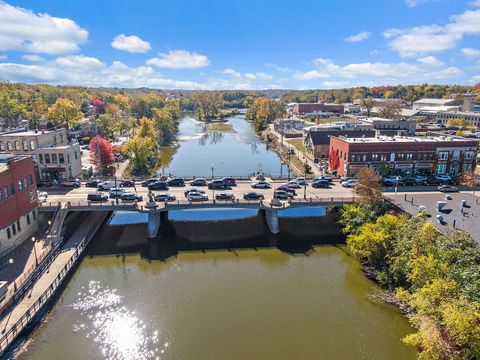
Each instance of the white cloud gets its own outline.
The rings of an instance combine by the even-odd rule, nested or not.
[[[285,73],[292,72],[292,70],[291,69],[287,67],[283,67],[276,64],[266,63],[265,66],[273,68],[278,71],[281,72]]]
[[[476,58],[480,57],[480,49],[470,48],[463,48],[462,47],[461,52],[465,57],[470,58]]]
[[[405,2],[407,6],[412,8],[417,6],[421,4],[429,2],[431,0],[405,0]]]
[[[445,65],[444,63],[434,56],[425,56],[427,57],[422,57],[417,59],[420,63],[436,67]]]
[[[343,66],[336,64],[331,59],[318,58],[313,61],[317,68],[306,72],[298,72],[294,75],[294,79],[300,81],[319,79],[333,79],[327,81],[343,81],[346,79],[358,79],[364,81],[371,81],[379,83],[401,83],[427,81],[457,77],[463,73],[456,67],[442,67],[444,64],[434,57],[426,57],[416,62],[383,63],[379,62],[373,63],[369,62],[348,64]]]
[[[6,54],[0,54],[0,60],[6,60],[8,57]]]
[[[384,32],[384,37],[388,39],[390,47],[404,57],[415,57],[421,54],[425,54],[435,52],[439,52],[450,49],[455,48],[465,35],[480,35],[480,10],[468,10],[460,14],[451,16],[448,23],[443,26],[435,25],[421,26],[405,29],[389,29]]]
[[[480,0],[473,0],[475,1],[471,1],[469,4],[469,5],[474,6],[479,6],[480,8]]]
[[[127,36],[125,34],[121,34],[116,36],[111,43],[111,46],[119,50],[126,51],[132,53],[145,53],[151,49],[150,43],[147,41],[142,40],[142,39],[135,35]]]
[[[227,68],[229,69],[224,69],[222,72],[227,75],[229,75],[233,77],[237,78],[241,77],[241,73],[237,71],[236,71],[233,69]]]
[[[169,89],[206,89],[206,86],[192,81],[179,81],[165,78],[158,73],[150,66],[130,67],[118,61],[108,65],[93,57],[77,56],[58,57],[55,60],[34,64],[0,63],[0,78],[15,81],[31,83],[47,83],[57,85],[69,85],[101,87],[123,87],[132,88],[145,87]]]
[[[199,54],[194,52],[190,52],[185,50],[173,50],[166,53],[160,53],[158,57],[147,60],[147,65],[154,65],[160,68],[185,69],[192,69],[204,67],[208,66],[211,63],[207,56]]]
[[[29,10],[19,7],[12,6],[4,2],[0,1],[0,50],[8,50],[39,53],[56,54],[72,53],[78,51],[80,45],[86,43],[88,36],[88,32],[70,19],[64,18],[53,17],[48,14],[36,14]]]
[[[42,56],[31,54],[27,54],[22,56],[22,59],[32,62],[39,62],[44,61],[44,58],[40,57]]]
[[[354,35],[349,36],[345,38],[345,41],[353,43],[360,42],[361,42],[369,38],[371,34],[371,33],[366,31],[362,31]]]
[[[325,81],[321,84],[325,87],[330,88],[345,88],[349,86],[349,82],[347,81]]]

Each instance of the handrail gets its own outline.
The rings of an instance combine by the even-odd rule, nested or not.
[[[20,319],[16,321],[13,325],[0,339],[0,354],[3,353],[10,344],[29,322],[36,313],[47,301],[61,283],[71,268],[75,265],[76,261],[80,256],[85,247],[87,246],[90,241],[92,236],[97,230],[101,222],[97,222],[96,226],[93,226],[76,247],[75,251],[68,261],[60,271],[53,282],[28,309]],[[58,247],[55,252],[55,256],[60,250],[60,243],[58,243]],[[52,257],[54,252],[49,253]],[[50,265],[49,261],[48,265]]]

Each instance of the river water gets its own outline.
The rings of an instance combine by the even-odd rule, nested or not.
[[[176,359],[181,360],[242,359],[369,359],[415,359],[415,350],[403,345],[400,339],[412,331],[408,321],[392,307],[368,301],[367,295],[376,289],[376,285],[365,277],[361,271],[359,262],[341,245],[314,246],[308,253],[281,252],[278,248],[192,251],[179,251],[164,261],[147,260],[132,248],[129,255],[100,256],[95,247],[111,241],[108,237],[123,237],[130,243],[139,245],[147,241],[130,225],[131,233],[103,231],[94,241],[90,249],[47,317],[32,333],[28,345],[19,358],[33,360],[68,359]],[[160,238],[155,241],[172,242],[176,239]],[[294,243],[299,239],[293,237],[288,240]]]
[[[214,169],[214,176],[246,176],[255,172],[260,171],[277,176],[286,174],[286,167],[281,165],[280,157],[273,151],[268,149],[262,138],[255,133],[251,123],[245,120],[245,114],[239,114],[226,119],[226,123],[232,125],[234,132],[223,132],[207,131],[206,123],[196,120],[190,115],[184,115],[180,121],[177,136],[178,147],[170,163],[165,167],[164,172],[179,176],[212,177],[212,164]]]

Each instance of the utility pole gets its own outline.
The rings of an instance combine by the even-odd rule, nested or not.
[[[304,158],[304,181],[305,179],[304,184],[304,200],[306,200],[307,199],[306,194],[306,189],[307,183],[306,179],[307,171],[307,162],[305,156]]]
[[[290,151],[287,147],[288,158],[287,169],[288,177],[288,181],[290,181]]]

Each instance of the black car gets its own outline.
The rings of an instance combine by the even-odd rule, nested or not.
[[[256,192],[246,192],[248,193],[244,193],[243,198],[246,200],[262,200],[264,199],[264,195],[260,193]]]
[[[185,186],[185,182],[183,178],[175,178],[167,181],[167,185],[173,187],[181,187]]]
[[[233,201],[235,200],[235,196],[233,194],[229,193],[220,193],[215,195],[215,199],[221,201]]]
[[[293,195],[294,196],[298,195],[297,194],[295,190],[295,189],[285,186],[280,186],[275,189],[276,190],[283,190]]]
[[[199,179],[195,179],[190,182],[190,185],[193,186],[206,186],[207,184],[207,183],[206,179],[202,178],[197,178]]]
[[[411,177],[404,177],[401,182],[402,185],[407,186],[412,186],[416,185],[416,183],[415,178]]]
[[[85,185],[87,187],[97,188],[98,186],[101,182],[100,180],[89,180],[91,181],[87,181]]]
[[[108,200],[108,196],[103,194],[99,192],[95,192],[93,193],[89,193],[87,196],[87,200],[93,202],[104,202]]]
[[[219,190],[226,189],[230,189],[230,187],[227,183],[226,185],[223,180],[215,180],[208,183],[208,189],[213,190],[217,189]]]
[[[120,187],[134,187],[135,184],[133,180],[124,180],[120,182]]]
[[[141,185],[143,187],[147,187],[151,184],[160,180],[157,178],[151,178],[149,179],[148,179],[142,182]]]
[[[157,194],[156,196],[155,194],[154,200],[158,202],[164,202],[175,201],[176,199],[177,198],[173,195],[169,194]]]
[[[123,201],[143,201],[143,196],[135,194],[135,193],[128,192],[121,194],[120,199]]]
[[[148,185],[148,189],[151,190],[168,190],[168,186],[167,182],[163,181],[155,181],[157,182],[153,182]]]
[[[310,185],[314,188],[329,188],[330,184],[331,183],[327,180],[316,180]]]

